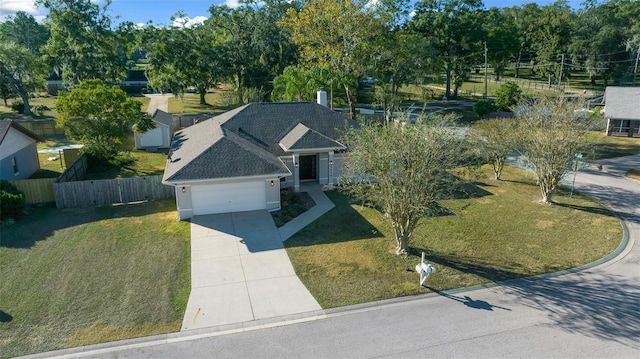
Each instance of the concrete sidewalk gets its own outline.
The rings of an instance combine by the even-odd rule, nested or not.
[[[282,242],[335,206],[323,193],[320,185],[302,185],[301,190],[310,194],[316,205],[278,230],[267,210],[199,216],[191,219],[191,291],[182,327],[182,331],[225,325],[303,314],[308,317],[323,316],[322,309],[296,275]]]

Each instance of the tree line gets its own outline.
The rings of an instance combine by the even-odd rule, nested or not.
[[[632,0],[586,0],[580,9],[571,9],[565,0],[541,7],[534,3],[506,8],[485,8],[481,0],[421,0],[412,7],[408,0],[309,0],[243,0],[237,8],[212,4],[207,21],[195,25],[179,24],[186,15],[177,13],[171,26],[157,26],[150,21],[142,28],[128,21],[117,22],[108,13],[110,0],[100,5],[87,0],[37,0],[36,4],[49,10],[47,21],[40,25],[32,16],[20,12],[0,24],[0,91],[3,97],[15,94],[23,99],[26,114],[30,113],[29,94],[41,88],[47,76],[55,71],[70,87],[86,79],[99,79],[108,83],[120,83],[138,59],[143,58],[148,62],[146,71],[151,87],[180,94],[189,88],[195,88],[204,104],[206,91],[220,82],[233,83],[239,104],[259,100],[309,100],[317,88],[336,89],[353,111],[360,80],[371,77],[377,82],[375,98],[390,114],[399,106],[398,89],[403,85],[442,76],[446,85],[445,96],[455,97],[460,86],[486,59],[497,80],[509,65],[514,65],[516,78],[525,67],[535,76],[556,83],[576,73],[587,73],[592,81],[601,80],[604,84],[621,83],[636,77],[640,50],[640,2]]]

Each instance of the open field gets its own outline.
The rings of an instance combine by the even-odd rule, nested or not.
[[[504,181],[485,180],[477,184],[478,197],[447,200],[441,202],[452,214],[422,221],[414,234],[412,246],[415,250],[414,256],[404,259],[395,255],[393,232],[388,221],[377,211],[351,202],[339,192],[327,192],[337,207],[284,243],[298,275],[323,308],[335,307],[427,292],[431,290],[443,290],[557,271],[578,266],[599,259],[614,250],[622,239],[622,230],[617,218],[597,203],[579,195],[569,198],[566,190],[556,195],[557,205],[547,206],[539,204],[539,191],[532,177],[519,169],[507,166],[503,175]],[[419,261],[419,255],[423,250],[438,272],[428,279],[428,288],[418,286],[418,275],[412,270]]]
[[[33,207],[26,218],[13,224],[0,227],[0,272],[3,278],[0,287],[0,316],[0,357],[9,357],[75,346],[176,331],[180,328],[190,289],[190,269],[189,222],[177,221],[174,201],[169,200],[128,205],[59,210],[52,207]]]

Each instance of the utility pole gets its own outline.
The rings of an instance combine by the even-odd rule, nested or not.
[[[640,48],[639,46],[637,53],[634,69],[633,86],[637,85],[636,84],[636,80],[638,71],[638,65],[640,57]]]
[[[562,54],[562,57],[560,70],[560,74],[558,82],[558,90],[562,89],[561,88],[561,83],[563,74],[564,58],[565,54]]]
[[[485,100],[488,96],[488,69],[487,71],[488,65],[488,53],[487,44],[485,40],[484,42],[484,61],[485,59],[484,67],[485,73],[484,86],[484,90],[483,97]]]

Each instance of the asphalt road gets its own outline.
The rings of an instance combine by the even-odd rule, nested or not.
[[[603,162],[603,170],[589,169],[578,172],[575,188],[597,199],[609,207],[625,220],[629,230],[629,245],[618,255],[590,268],[560,275],[532,278],[507,282],[489,288],[425,295],[327,311],[326,317],[284,325],[275,323],[264,328],[237,328],[225,332],[220,329],[195,333],[88,347],[81,353],[58,352],[65,357],[110,358],[640,358],[640,352],[640,224],[640,183],[621,176],[627,167],[640,167],[640,155]]]

